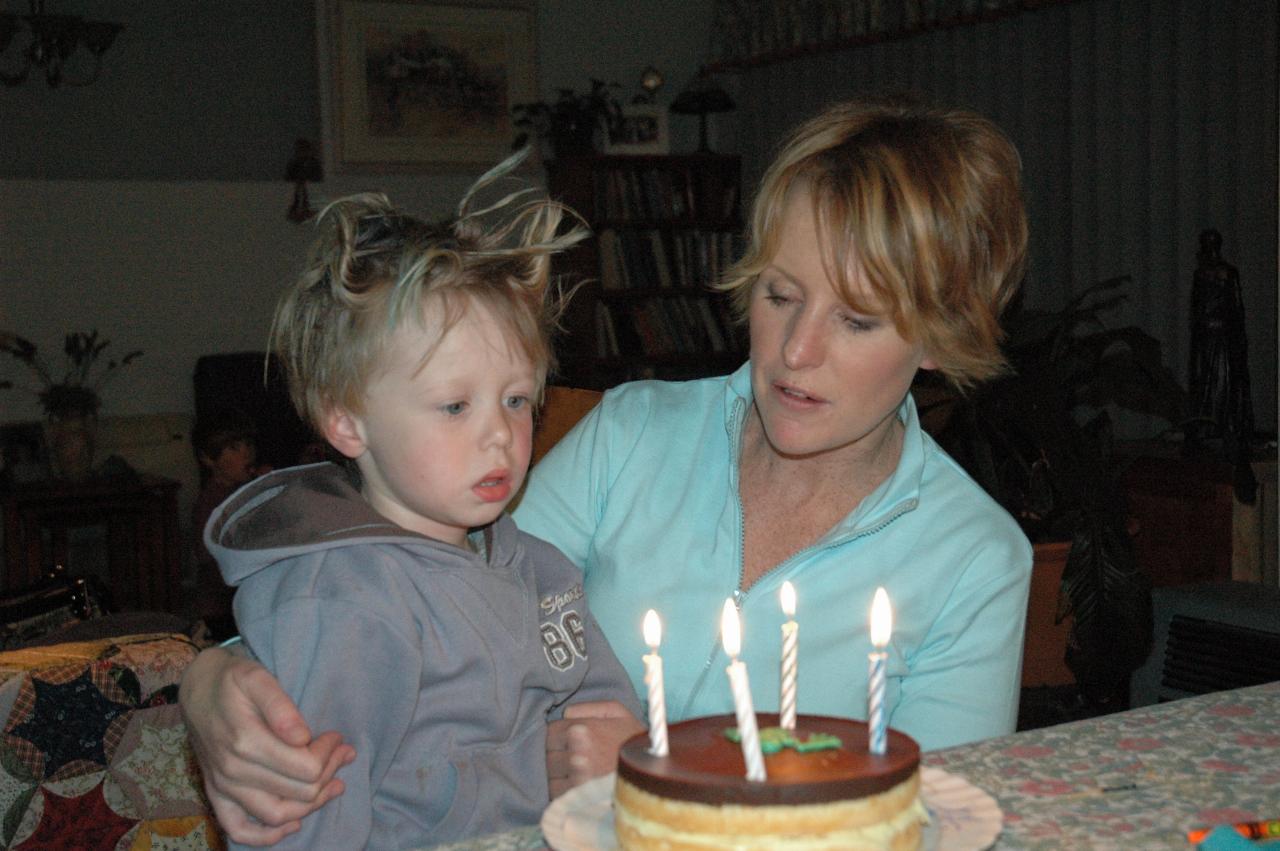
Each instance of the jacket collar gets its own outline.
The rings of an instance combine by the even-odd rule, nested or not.
[[[869,494],[855,510],[836,525],[817,545],[837,544],[856,536],[871,533],[907,511],[914,510],[917,505],[928,451],[913,397],[908,392],[896,413],[905,427],[901,456],[894,473]],[[738,481],[742,430],[753,399],[749,361],[728,377],[725,384],[724,413],[731,463],[730,482],[736,496]]]

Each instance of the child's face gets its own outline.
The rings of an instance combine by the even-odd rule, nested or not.
[[[238,440],[224,447],[212,462],[205,457],[213,481],[222,486],[237,487],[250,481],[254,476],[254,469],[256,462],[256,449],[253,442],[246,440]]]
[[[363,494],[373,508],[400,526],[463,547],[467,530],[493,522],[520,488],[530,460],[535,369],[507,329],[482,306],[474,304],[443,338],[424,367],[420,359],[435,337],[413,325],[403,327],[393,336],[384,367],[367,389],[363,415],[347,415],[359,439],[354,446],[334,444],[355,459],[364,479]]]

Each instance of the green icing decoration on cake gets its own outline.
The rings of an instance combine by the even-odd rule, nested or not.
[[[804,740],[798,739],[792,732],[779,727],[770,727],[759,730],[760,750],[766,755],[777,753],[784,748],[789,747],[800,753],[824,750],[837,749],[843,744],[839,737],[822,732],[812,733]],[[724,729],[723,735],[732,742],[740,744],[741,736],[737,727]]]

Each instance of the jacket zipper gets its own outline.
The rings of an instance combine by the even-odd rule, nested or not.
[[[918,500],[910,499],[881,521],[850,536],[831,541],[821,546],[811,546],[797,553],[759,577],[757,585],[771,574],[781,571],[793,562],[816,551],[832,548],[876,533],[918,505]],[[731,595],[735,606],[740,615],[749,592],[741,589],[745,575],[745,521],[740,498],[737,493],[735,481],[735,498],[737,506],[739,538],[739,580]],[[680,717],[688,718],[696,696],[700,693],[719,650],[720,640],[718,635],[714,641],[703,667],[689,694]],[[734,425],[730,437],[730,446],[737,446],[738,432],[743,418],[735,411]],[[738,405],[745,404],[739,400]]]

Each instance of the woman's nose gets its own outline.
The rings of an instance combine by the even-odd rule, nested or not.
[[[789,369],[801,369],[818,365],[824,360],[829,330],[817,317],[802,313],[795,316],[788,326],[783,344],[782,354],[784,363]]]

